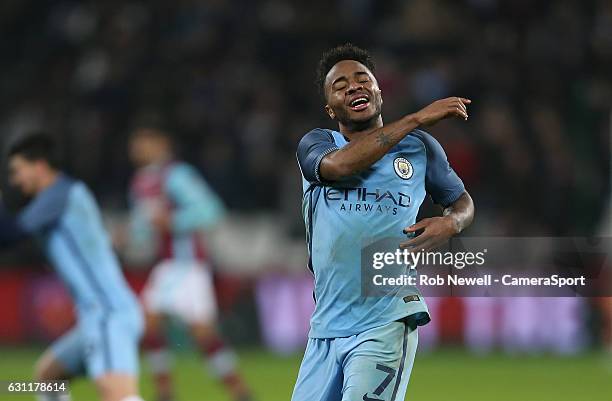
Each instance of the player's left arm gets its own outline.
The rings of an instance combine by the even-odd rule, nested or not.
[[[427,133],[420,131],[415,134],[424,144],[427,155],[426,190],[435,202],[443,207],[443,216],[426,218],[404,229],[404,233],[415,233],[419,230],[423,230],[421,234],[400,244],[401,248],[417,251],[422,249],[426,251],[434,249],[445,243],[453,236],[458,234],[472,223],[475,210],[473,201],[461,180],[449,164],[445,153],[441,145]]]
[[[65,193],[56,191],[52,193],[46,193],[38,196],[27,205],[22,211],[15,215],[10,214],[0,199],[0,247],[7,247],[56,223],[60,217],[65,205]]]
[[[404,248],[415,251],[425,250],[426,251],[432,250],[444,244],[453,236],[458,234],[471,224],[474,216],[474,206],[472,198],[465,190],[457,200],[443,210],[443,216],[426,218],[409,227],[404,230],[405,233],[413,233],[419,230],[424,230],[421,234],[400,244],[400,248]]]
[[[225,214],[225,208],[221,200],[194,168],[186,165],[180,165],[173,168],[168,177],[166,187],[166,193],[175,205],[174,209],[168,220],[168,227],[172,232],[181,233],[185,233],[200,230],[207,230],[213,228],[222,218]]]

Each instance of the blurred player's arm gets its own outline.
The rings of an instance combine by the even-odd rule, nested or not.
[[[63,194],[42,194],[35,199],[24,209],[16,215],[13,215],[8,212],[0,199],[0,247],[7,247],[55,223],[60,217],[64,207],[65,201]]]
[[[325,155],[320,162],[319,173],[322,179],[326,181],[336,181],[356,174],[368,168],[381,158],[415,128],[433,124],[442,119],[450,117],[468,118],[467,107],[471,100],[458,97],[453,97],[436,101],[417,112],[406,116],[397,121],[383,126],[353,140],[343,148]]]
[[[225,208],[221,200],[194,169],[185,165],[181,165],[176,167],[170,172],[167,180],[166,189],[167,194],[175,206],[174,210],[168,216],[167,226],[172,232],[179,233],[186,233],[198,230],[209,230],[216,226],[225,214]]]
[[[441,145],[430,135],[422,131],[418,131],[414,134],[425,144],[427,155],[426,190],[435,202],[443,207],[442,216],[438,217],[425,218],[413,225],[404,229],[404,233],[411,234],[422,230],[421,234],[400,244],[400,247],[415,251],[423,249],[427,251],[434,249],[443,244],[451,237],[458,234],[472,223],[475,210],[472,198],[465,189],[464,184],[449,164],[445,153]]]
[[[9,213],[4,206],[0,200],[0,247],[5,247],[10,245],[26,237],[28,235],[19,224],[17,218]]]

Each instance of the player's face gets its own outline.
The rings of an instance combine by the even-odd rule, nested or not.
[[[10,183],[15,186],[26,196],[31,196],[35,194],[37,190],[37,184],[39,180],[40,161],[30,161],[19,155],[10,157],[9,164]]]
[[[326,110],[331,118],[336,120],[345,125],[361,124],[379,117],[381,113],[382,103],[382,96],[376,79],[369,69],[359,62],[351,60],[343,60],[335,65],[326,76],[325,85],[325,93],[327,101]]]
[[[156,137],[142,135],[133,137],[130,141],[129,148],[129,154],[133,164],[140,167],[156,162],[156,155],[160,153],[159,148],[161,145]]]

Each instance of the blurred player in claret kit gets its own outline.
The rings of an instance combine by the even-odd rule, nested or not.
[[[103,225],[97,203],[85,184],[66,175],[58,169],[54,151],[54,144],[50,137],[37,133],[17,138],[8,151],[10,180],[24,195],[32,198],[24,210],[12,217],[0,206],[0,245],[5,246],[29,236],[36,236],[49,260],[70,292],[76,305],[77,325],[57,341],[43,354],[36,366],[35,380],[53,380],[66,379],[85,373],[93,380],[103,401],[142,401],[138,393],[138,345],[143,327],[142,315],[138,301],[125,281]],[[38,394],[40,401],[69,400],[69,394]]]
[[[364,238],[377,239],[412,234],[422,230],[421,234],[401,243],[400,247],[411,250],[432,249],[444,243],[471,223],[474,212],[473,203],[462,182],[448,163],[444,150],[433,137],[418,128],[449,117],[468,118],[466,106],[472,101],[456,97],[439,100],[417,112],[385,126],[381,117],[382,97],[374,72],[374,64],[368,52],[349,44],[327,51],[319,63],[318,84],[323,94],[326,112],[339,126],[339,130],[313,129],[302,138],[297,149],[298,162],[303,178],[303,208],[309,251],[309,267],[314,274],[316,307],[312,317],[309,339],[292,397],[293,401],[403,400],[406,391],[417,347],[417,327],[430,321],[427,307],[417,289],[409,296],[361,297],[360,247]],[[424,219],[414,225],[421,204],[427,194],[443,208],[443,216]]]
[[[131,184],[130,193],[132,207],[131,216],[131,237],[148,247],[157,242],[159,263],[152,270],[142,295],[145,312],[146,330],[144,347],[154,377],[158,399],[164,401],[173,400],[173,391],[170,373],[170,359],[163,334],[163,321],[167,318],[177,318],[187,325],[201,352],[206,356],[214,374],[222,381],[234,399],[242,401],[251,400],[250,394],[236,368],[236,356],[220,336],[216,326],[217,308],[211,272],[201,238],[204,231],[213,228],[220,220],[225,212],[222,202],[193,167],[174,158],[171,139],[165,132],[157,128],[144,126],[133,131],[130,138],[129,151],[131,160],[138,168]]]

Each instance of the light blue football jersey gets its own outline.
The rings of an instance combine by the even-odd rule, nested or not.
[[[61,174],[53,184],[37,195],[17,217],[15,229],[25,234],[34,235],[41,244],[46,255],[71,294],[80,317],[98,313],[103,314],[111,312],[140,314],[138,302],[125,280],[105,229],[96,201],[87,187],[81,182]]]
[[[348,144],[347,140],[340,132],[324,129],[314,129],[305,135],[298,145],[297,156],[303,179],[303,194],[302,209],[305,222],[309,255],[308,267],[314,274],[316,307],[311,319],[310,338],[330,338],[351,336],[408,316],[413,316],[419,326],[430,321],[426,304],[415,288],[407,291],[418,296],[406,298],[391,293],[387,296],[369,297],[361,296],[361,249],[366,244],[379,239],[405,236],[402,229],[415,223],[418,211],[428,193],[437,204],[448,206],[458,199],[465,190],[463,183],[451,167],[441,146],[432,136],[420,130],[414,130],[371,167],[357,175],[335,182],[327,182],[320,177],[319,168],[322,159],[328,154]]]

